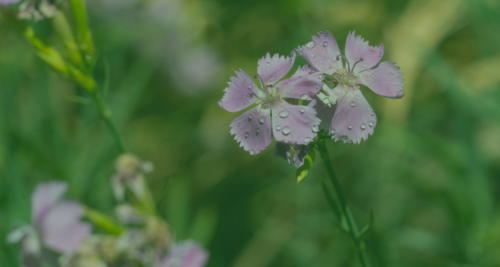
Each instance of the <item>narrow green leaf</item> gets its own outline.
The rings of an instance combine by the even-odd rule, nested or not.
[[[324,181],[321,182],[323,191],[328,204],[331,210],[336,216],[339,221],[342,228],[343,229],[347,232],[349,232],[350,231],[346,220],[337,204],[334,199],[331,195]]]
[[[119,226],[114,223],[113,220],[106,215],[100,212],[87,207],[83,207],[84,209],[84,214],[87,219],[93,224],[98,227],[102,230],[109,234],[119,236],[124,230]]]
[[[357,238],[359,240],[372,228],[374,220],[374,216],[373,209],[371,209],[370,212],[370,220],[368,224],[364,227],[363,228],[358,235]]]
[[[315,160],[316,156],[314,147],[311,147],[311,148],[308,154],[304,160],[304,164],[296,170],[297,182],[298,183],[301,181],[306,177],[307,177],[308,173],[311,168],[313,163]]]

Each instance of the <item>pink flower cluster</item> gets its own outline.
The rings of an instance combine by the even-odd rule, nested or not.
[[[236,71],[236,77],[231,77],[223,97],[218,103],[224,109],[231,112],[238,112],[254,104],[255,106],[232,121],[230,132],[245,150],[254,155],[262,151],[270,145],[273,135],[277,142],[277,147],[286,144],[303,147],[316,139],[319,131],[323,130],[333,139],[358,144],[373,134],[377,121],[375,113],[361,92],[360,85],[364,85],[379,95],[390,98],[400,98],[404,96],[402,73],[394,62],[380,62],[384,52],[384,45],[374,47],[354,32],[349,33],[346,41],[345,54],[342,55],[334,37],[330,32],[319,32],[319,36],[313,36],[311,41],[295,49],[311,66],[306,65],[298,68],[290,78],[281,80],[292,68],[296,57],[294,50],[289,57],[275,55],[271,57],[269,53],[258,61],[255,77],[260,83],[260,89],[244,70]],[[334,83],[333,89],[324,83],[325,78]],[[296,160],[292,160],[297,167],[302,164]],[[278,151],[278,155],[284,154]]]

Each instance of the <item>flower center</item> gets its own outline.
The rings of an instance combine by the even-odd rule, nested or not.
[[[276,102],[279,98],[279,101],[283,101],[283,97],[282,94],[279,94],[272,84],[267,85],[263,83],[262,79],[259,74],[255,74],[254,78],[259,78],[261,85],[262,88],[266,96],[262,98],[258,96],[255,96],[259,99],[254,103],[259,104],[263,102],[264,102],[263,106],[261,107],[266,108],[270,107],[274,102]]]
[[[352,67],[352,69],[350,63],[346,57],[342,55],[338,55],[337,58],[338,61],[341,57],[342,58],[346,61],[347,67],[346,69],[337,69],[334,74],[334,76],[340,84],[342,84],[346,86],[351,86],[355,88],[356,88],[356,83],[355,79],[359,77],[359,73],[355,73],[354,71],[355,67],[358,63],[363,61],[363,58],[361,58],[357,61],[356,61]]]

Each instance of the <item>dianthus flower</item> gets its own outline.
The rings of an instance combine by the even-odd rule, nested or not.
[[[38,185],[31,197],[32,205],[32,226],[24,226],[11,232],[7,238],[9,242],[14,243],[21,242],[23,259],[25,266],[39,266],[34,263],[41,261],[42,247],[60,253],[72,253],[77,249],[82,240],[89,236],[91,231],[90,225],[81,222],[80,219],[83,214],[83,208],[78,204],[71,201],[62,201],[61,199],[67,189],[67,185],[64,183],[53,182]]]
[[[313,36],[311,42],[297,48],[300,55],[316,69],[323,73],[333,76],[337,85],[333,90],[324,84],[321,92],[317,95],[319,103],[316,107],[318,111],[318,116],[322,121],[321,128],[327,131],[335,141],[340,140],[346,142],[360,143],[362,139],[366,140],[369,134],[372,135],[377,122],[376,115],[360,90],[360,84],[365,85],[378,95],[390,98],[400,98],[404,96],[403,87],[404,85],[402,75],[395,63],[386,61],[379,63],[384,53],[384,46],[373,47],[360,36],[356,36],[354,32],[349,33],[346,41],[345,56],[341,54],[336,41],[331,33],[319,32],[319,37]],[[346,67],[343,66],[342,59],[346,60]]]
[[[256,107],[249,110],[232,121],[230,125],[230,132],[245,150],[254,155],[265,149],[271,142],[273,134],[277,141],[289,144],[306,144],[310,142],[316,137],[321,120],[317,118],[315,109],[309,106],[295,105],[288,103],[285,99],[295,99],[312,100],[321,88],[324,76],[311,70],[308,66],[299,67],[293,76],[279,82],[289,71],[293,66],[296,56],[294,51],[290,57],[280,56],[276,53],[272,58],[269,53],[264,57],[258,60],[257,73],[254,77],[260,79],[261,91],[244,70],[236,71],[236,77],[231,77],[222,99],[218,103],[224,109],[231,112],[238,112],[255,103]]]

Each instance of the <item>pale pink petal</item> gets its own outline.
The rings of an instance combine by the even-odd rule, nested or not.
[[[242,110],[253,104],[256,99],[256,95],[260,96],[264,96],[262,91],[257,87],[249,75],[244,71],[240,69],[240,71],[235,71],[237,77],[231,77],[228,83],[228,87],[224,90],[225,93],[222,99],[218,102],[219,106],[228,111],[233,112],[241,111]]]
[[[282,94],[284,98],[293,98],[307,100],[312,100],[319,91],[323,85],[322,80],[323,82],[324,77],[321,73],[317,72],[313,72],[308,65],[304,65],[302,68],[299,66],[295,74],[288,79],[281,81],[275,86],[278,93]]]
[[[362,58],[363,60],[356,65],[355,70],[359,71],[373,67],[379,63],[384,53],[384,47],[382,43],[379,47],[369,46],[369,42],[364,40],[360,35],[355,36],[355,31],[349,33],[346,42],[345,55],[349,62],[351,67],[359,60]]]
[[[312,41],[303,46],[299,46],[297,50],[302,57],[314,68],[320,71],[320,72],[332,75],[336,69],[342,68],[342,63],[341,59],[337,60],[337,56],[341,54],[337,43],[334,37],[329,31],[325,32],[319,32],[319,36],[312,36]]]
[[[265,85],[273,85],[286,75],[292,67],[294,63],[296,56],[295,52],[292,52],[291,57],[279,56],[279,54],[275,54],[271,58],[270,53],[268,53],[262,58],[258,60],[257,70]]]
[[[359,89],[354,89],[351,87],[347,89],[341,85],[334,89],[340,96],[337,102],[335,111],[330,129],[330,133],[335,140],[341,140],[345,143],[352,142],[356,144],[360,143],[362,139],[367,140],[368,136],[373,134],[377,121],[375,113]]]
[[[308,153],[310,149],[309,145],[303,145],[287,144],[280,142],[276,142],[275,146],[274,155],[276,157],[281,157],[287,160],[289,164],[290,164],[296,168],[298,168],[304,164],[304,160]]]
[[[63,182],[51,182],[47,183],[42,183],[37,186],[31,198],[32,206],[32,220],[34,225],[37,225],[41,219],[60,199],[64,195],[67,190],[67,184]]]
[[[404,97],[403,87],[405,84],[403,83],[404,79],[400,77],[405,73],[399,71],[400,67],[394,65],[397,63],[384,61],[377,66],[377,68],[361,73],[359,79],[360,83],[368,87],[377,94],[385,97],[398,99]]]
[[[91,231],[90,225],[81,222],[80,219],[83,214],[83,210],[79,204],[68,201],[64,201],[59,203],[50,210],[42,220],[40,226],[43,245],[59,253],[71,253],[77,249],[81,241],[90,235]]]
[[[175,245],[167,256],[161,260],[160,267],[203,267],[207,262],[209,256],[207,251],[202,248],[199,244],[193,241],[185,241],[185,242]]]
[[[270,144],[272,139],[271,127],[270,108],[262,108],[262,104],[244,113],[232,121],[230,125],[231,129],[230,131],[231,135],[235,135],[234,139],[240,142],[240,146],[242,147],[252,155],[258,154]]]
[[[321,120],[316,117],[316,112],[314,108],[310,106],[291,105],[285,101],[282,102],[278,101],[272,105],[273,121],[273,130],[274,136],[277,141],[292,144],[307,144],[316,138]]]

